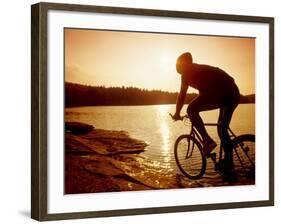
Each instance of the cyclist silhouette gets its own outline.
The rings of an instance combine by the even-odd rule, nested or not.
[[[233,155],[230,137],[227,130],[231,120],[233,112],[239,103],[240,97],[239,90],[233,78],[224,71],[216,67],[215,67],[193,63],[192,55],[188,51],[178,57],[176,67],[177,71],[181,76],[181,85],[176,104],[176,113],[171,117],[175,120],[180,120],[180,112],[183,106],[188,88],[190,86],[198,90],[199,94],[189,105],[187,109],[187,113],[191,121],[202,137],[203,141],[203,154],[207,157],[216,146],[215,141],[210,137],[205,128],[202,120],[198,112],[216,109],[220,109],[218,120],[218,134],[225,152],[225,169],[224,176],[231,176],[233,168]]]

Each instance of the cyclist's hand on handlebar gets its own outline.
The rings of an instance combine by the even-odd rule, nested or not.
[[[180,115],[176,113],[173,115],[170,113],[171,118],[175,121],[180,120],[182,120],[182,117]]]

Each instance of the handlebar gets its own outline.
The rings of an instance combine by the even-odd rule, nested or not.
[[[179,116],[181,117],[177,120],[179,120],[183,121],[185,119],[189,119],[189,118],[187,114],[183,116]],[[170,113],[169,112],[170,117],[175,121],[178,121],[173,119],[173,115]]]
[[[190,124],[191,122],[189,116],[187,114],[183,116],[179,116],[181,117],[177,120],[174,120],[173,117],[173,116],[170,112],[169,114],[174,121],[176,121],[180,120],[185,122],[186,124]],[[204,123],[204,126],[218,126],[221,124],[219,123]]]

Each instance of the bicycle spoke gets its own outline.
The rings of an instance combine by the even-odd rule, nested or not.
[[[187,153],[189,154],[187,157],[188,158],[192,157],[192,154],[194,150],[194,142],[192,140],[191,146],[192,144],[191,149],[190,151],[189,149],[190,153],[190,155],[189,152]]]
[[[175,158],[178,166],[182,173],[191,179],[197,179],[201,177],[204,173],[206,168],[206,160],[201,151],[202,149],[201,145],[200,145],[194,137],[186,135],[183,135],[178,138],[175,144]]]
[[[244,144],[240,145],[241,147],[241,148],[246,156],[250,162],[253,167],[254,165],[254,164],[249,155],[249,150],[250,152],[248,145],[247,147],[247,151],[244,147]]]
[[[202,152],[202,140],[200,135],[197,131],[192,124],[190,135],[183,135],[179,136],[175,143],[174,149],[175,157],[176,162],[181,172],[186,176],[191,179],[196,179],[200,178],[204,175],[206,168],[206,159]],[[233,145],[234,154],[233,157],[233,162],[235,167],[239,164],[245,174],[249,169],[249,172],[255,174],[255,135],[248,134],[237,136],[229,129],[228,129]],[[224,169],[224,164],[222,164],[223,158],[223,149],[221,146],[219,153],[218,163],[216,160],[216,154],[213,154],[211,158],[215,165],[215,171],[218,171]],[[217,124],[206,124],[204,125],[217,126]]]
[[[187,150],[186,154],[185,159],[188,159],[188,155],[190,150],[190,140],[188,137],[187,142],[188,146],[187,144]]]
[[[241,165],[245,172],[246,172],[246,168],[245,168],[241,159],[238,153],[236,148],[234,148],[234,151]]]
[[[232,141],[234,141],[233,144],[234,145],[233,149],[235,153],[235,158],[238,160],[234,160],[234,163],[237,163],[242,167],[244,173],[248,173],[248,172],[252,173],[254,172],[255,164],[255,139],[254,135],[241,135],[243,136],[238,136],[237,138]],[[235,164],[236,167],[237,164]],[[253,176],[255,175],[250,175]]]

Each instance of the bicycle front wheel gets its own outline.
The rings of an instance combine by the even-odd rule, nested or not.
[[[247,134],[245,135],[241,135],[233,139],[234,159],[234,166],[237,171],[242,170],[245,174],[251,178],[255,178],[255,135]]]
[[[203,154],[202,151],[202,147],[200,143],[193,137],[189,135],[183,135],[179,136],[175,143],[174,149],[175,159],[178,166],[181,172],[186,176],[191,179],[197,179],[201,178],[204,174],[206,169],[206,159]]]

